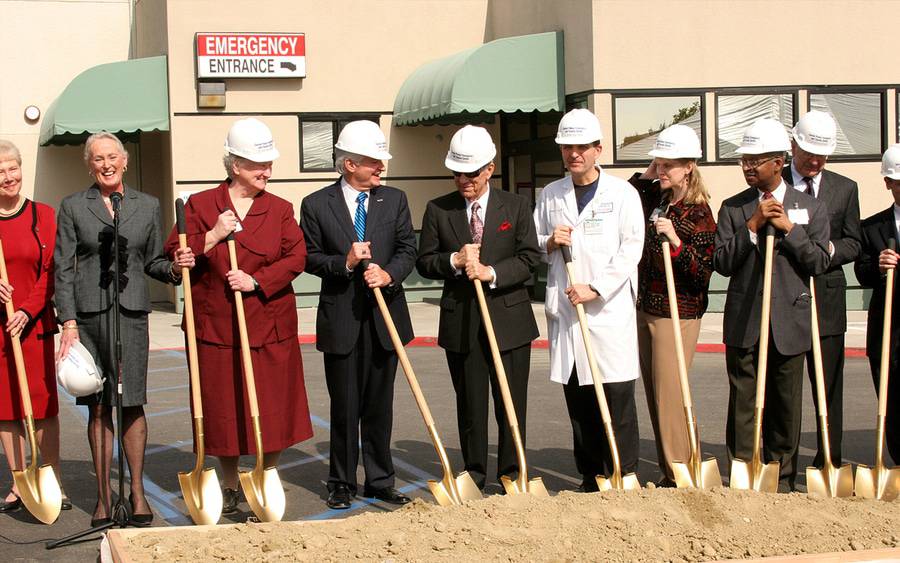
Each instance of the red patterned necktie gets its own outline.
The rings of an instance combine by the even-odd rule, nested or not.
[[[813,179],[810,177],[803,177],[803,180],[806,184],[806,188],[805,193],[811,196],[815,197],[815,193],[813,185]]]
[[[765,200],[770,199],[774,197],[772,193],[770,192],[764,192],[762,196],[762,199]]]
[[[479,245],[482,241],[483,235],[483,223],[478,213],[480,205],[477,201],[472,204],[470,223],[470,232],[474,243]]]

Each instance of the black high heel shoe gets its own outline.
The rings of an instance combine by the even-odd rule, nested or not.
[[[153,520],[154,516],[152,512],[148,514],[134,514],[134,507],[133,496],[129,494],[129,500],[131,507],[131,514],[129,520],[130,524],[136,527],[146,527],[150,526]]]
[[[19,510],[22,506],[22,502],[20,497],[13,492],[15,499],[11,501],[5,501],[0,504],[0,513],[4,513],[13,512]]]

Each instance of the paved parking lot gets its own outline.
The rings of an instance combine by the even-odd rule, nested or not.
[[[185,353],[177,349],[153,350],[150,359],[148,419],[151,433],[147,449],[145,486],[156,515],[155,526],[189,525],[180,493],[176,472],[191,470],[195,459],[192,450]],[[50,527],[39,524],[24,511],[0,516],[0,540],[8,560],[87,561],[97,557],[97,540],[46,552],[42,540],[64,536],[87,527],[93,505],[94,487],[85,431],[86,411],[61,394],[63,482],[76,507]],[[285,452],[279,471],[288,498],[285,520],[341,518],[363,511],[391,511],[390,505],[358,500],[349,511],[329,511],[324,503],[328,458],[328,396],[324,381],[322,357],[311,345],[302,345],[310,407],[315,430],[313,438]],[[571,433],[561,389],[548,381],[548,350],[536,348],[533,353],[528,412],[528,460],[533,474],[541,476],[551,492],[574,488],[578,483],[571,451]],[[431,498],[424,481],[439,475],[441,470],[402,372],[398,371],[395,395],[394,460],[397,473],[397,487],[413,497]],[[727,391],[723,354],[717,353],[696,354],[691,377],[705,454],[718,456],[720,471],[727,473],[724,445],[724,428]],[[854,463],[871,463],[874,438],[875,396],[865,358],[848,358],[846,372],[844,458]],[[441,349],[434,347],[414,347],[408,351],[456,470],[461,466],[452,389]],[[642,387],[638,385],[638,402],[641,430],[641,460],[638,474],[643,482],[658,479],[653,440]],[[815,447],[815,423],[808,386],[805,392],[801,467],[809,463]],[[252,515],[244,502],[240,513],[223,518],[223,522],[242,522]],[[5,470],[0,477],[0,491],[9,488],[9,475]],[[497,493],[500,487],[493,483],[486,492]],[[249,467],[255,461],[249,457],[241,459]]]

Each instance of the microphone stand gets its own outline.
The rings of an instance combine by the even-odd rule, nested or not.
[[[123,355],[120,328],[120,260],[119,218],[122,194],[114,191],[110,196],[113,212],[113,286],[114,290],[113,299],[113,322],[115,341],[116,386],[115,395],[116,421],[114,429],[118,447],[118,498],[113,506],[109,521],[105,523],[45,544],[47,551],[61,546],[79,543],[80,538],[107,530],[114,527],[124,528],[129,524],[130,512],[124,501],[125,466],[125,455],[123,433],[122,395],[123,391],[122,370],[122,361]]]

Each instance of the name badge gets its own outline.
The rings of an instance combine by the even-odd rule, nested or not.
[[[801,209],[788,209],[788,218],[792,223],[796,224],[805,225],[809,223],[809,218],[808,211],[805,207]]]
[[[599,235],[603,234],[603,228],[604,220],[601,218],[589,218],[584,220],[584,231],[586,235]]]
[[[614,208],[613,202],[601,202],[595,207],[595,211],[599,213],[611,213]]]

